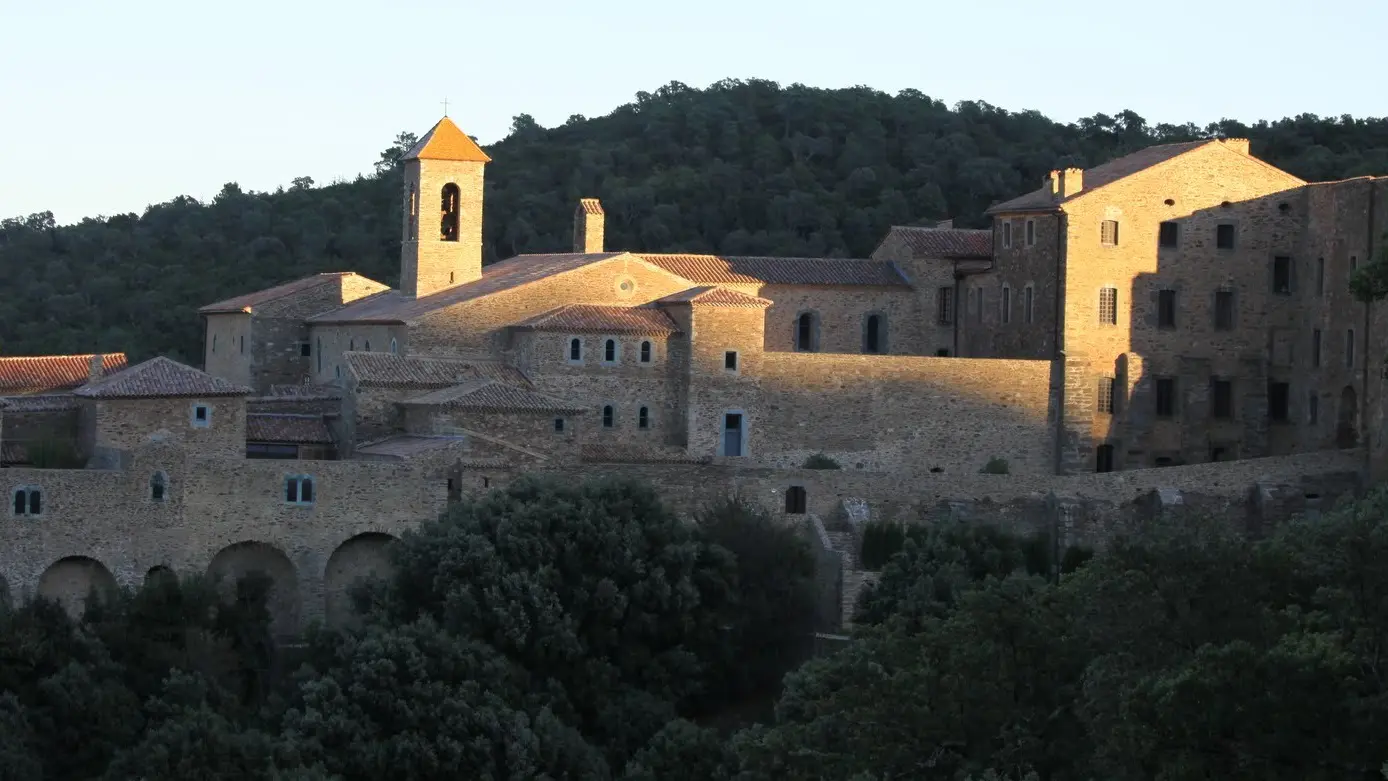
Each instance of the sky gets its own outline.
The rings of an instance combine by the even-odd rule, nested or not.
[[[722,0],[677,3],[629,0],[411,1],[238,0],[231,3],[149,0],[0,0],[0,219],[51,210],[61,225],[92,216],[137,212],[180,195],[209,200],[229,181],[249,190],[271,190],[304,175],[322,184],[370,171],[379,154],[401,130],[423,134],[444,111],[485,145],[505,136],[515,115],[526,112],[548,128],[575,114],[598,116],[674,80],[699,88],[724,78],[756,78],[828,88],[866,85],[892,94],[908,87],[949,103],[978,99],[1012,111],[1034,109],[1062,122],[1131,108],[1152,123],[1274,119],[1297,114],[1384,116],[1388,102],[1371,75],[1382,69],[1376,35],[1388,28],[1388,0],[1209,0],[1025,2],[1021,0],[859,0],[855,2]]]

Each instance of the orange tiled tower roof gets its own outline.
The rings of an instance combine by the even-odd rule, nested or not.
[[[422,159],[486,163],[492,161],[474,141],[456,126],[446,115],[418,141],[405,155],[404,160]]]

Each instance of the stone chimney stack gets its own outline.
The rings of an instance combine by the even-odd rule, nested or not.
[[[1060,170],[1052,170],[1043,180],[1042,185],[1042,189],[1047,191],[1051,195],[1052,199],[1058,199],[1059,187],[1059,182],[1061,174]]]
[[[1056,194],[1058,199],[1064,199],[1079,194],[1083,188],[1083,170],[1079,168],[1067,168],[1058,172],[1056,178]]]
[[[1246,156],[1250,155],[1249,139],[1245,138],[1226,138],[1220,140],[1222,144],[1234,151]]]
[[[94,382],[102,378],[104,373],[104,354],[95,354],[90,357],[89,363],[88,382]]]
[[[605,213],[598,199],[592,198],[582,198],[579,202],[574,215],[574,228],[573,253],[600,253],[604,251]]]

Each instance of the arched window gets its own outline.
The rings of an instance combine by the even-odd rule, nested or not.
[[[614,413],[614,408],[610,405],[605,405],[602,410],[602,426],[605,428],[613,428],[615,424]]]
[[[15,516],[37,516],[42,514],[42,502],[41,489],[32,486],[15,488],[12,499],[12,511]]]
[[[617,343],[615,339],[609,338],[604,341],[604,352],[603,361],[606,363],[615,363],[617,360]]]
[[[150,479],[150,495],[152,500],[158,502],[164,502],[167,496],[168,482],[166,476],[161,472],[156,472]]]
[[[369,339],[364,341],[364,351],[370,352],[371,348]]]
[[[392,338],[390,344],[390,354],[398,354],[398,344],[396,339]]]
[[[649,429],[649,412],[647,406],[640,406],[638,413],[638,429]]]
[[[639,359],[641,363],[650,363],[652,360],[652,343],[649,341],[642,341],[640,347],[640,355]]]
[[[806,352],[815,352],[818,348],[818,317],[811,312],[800,313],[796,320],[795,347],[797,351]]]
[[[878,354],[886,352],[885,341],[885,317],[879,314],[871,314],[865,317],[863,350],[865,353]]]
[[[569,362],[580,362],[582,359],[582,343],[580,338],[574,337],[569,340],[568,355]]]
[[[459,241],[460,192],[457,184],[449,183],[442,188],[441,199],[441,241]]]
[[[291,504],[306,505],[313,504],[315,500],[314,481],[311,476],[301,475],[291,475],[286,478],[285,487],[285,494],[286,502]]]
[[[785,512],[788,514],[805,514],[807,511],[807,494],[805,489],[800,486],[792,486],[787,489],[785,497]]]
[[[355,351],[355,342],[354,338],[353,338],[349,340],[349,350],[351,351]]]

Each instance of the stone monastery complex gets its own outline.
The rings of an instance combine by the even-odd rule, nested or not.
[[[681,509],[734,489],[806,523],[834,570],[824,579],[833,596],[852,591],[854,527],[865,517],[962,516],[1052,527],[1062,540],[1095,541],[1134,518],[1184,505],[1235,508],[1252,523],[1311,508],[1380,472],[1385,345],[1381,311],[1351,298],[1347,277],[1376,254],[1388,223],[1388,177],[1310,184],[1252,157],[1246,139],[1223,139],[1154,146],[1090,169],[1054,170],[1037,189],[991,208],[992,228],[893,227],[869,259],[783,258],[648,253],[606,246],[600,200],[577,203],[571,251],[482,263],[483,178],[489,156],[445,117],[406,155],[400,289],[348,272],[321,274],[206,305],[202,369],[159,358],[128,366],[123,354],[0,359],[0,481],[9,497],[0,530],[0,586],[13,595],[45,594],[78,606],[90,589],[137,583],[155,571],[270,574],[277,632],[293,637],[312,619],[344,620],[346,586],[389,565],[384,550],[394,536],[460,498],[532,471],[579,477],[616,471],[649,478]],[[841,469],[805,469],[810,457],[833,459]]]

